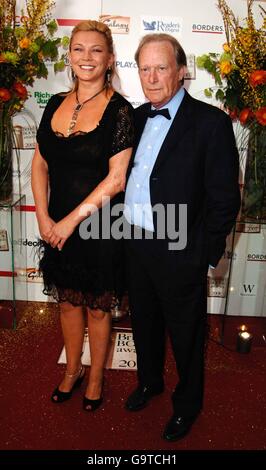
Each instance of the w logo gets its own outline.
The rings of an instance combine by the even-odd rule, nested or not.
[[[243,290],[241,294],[242,295],[253,296],[257,295],[256,294],[255,290],[256,292],[255,284],[243,284]]]

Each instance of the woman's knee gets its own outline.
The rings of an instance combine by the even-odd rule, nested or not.
[[[105,318],[107,314],[101,310],[97,309],[88,309],[88,317],[93,319],[94,320],[99,320],[99,321],[104,319]]]

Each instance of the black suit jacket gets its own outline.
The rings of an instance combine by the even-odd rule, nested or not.
[[[152,206],[161,203],[166,209],[167,204],[175,204],[176,212],[176,227],[178,231],[178,204],[187,204],[187,247],[179,252],[169,251],[167,236],[165,244],[160,244],[161,254],[176,265],[182,268],[188,265],[195,271],[204,268],[209,264],[216,266],[225,249],[226,237],[230,232],[234,224],[240,206],[240,197],[238,181],[239,167],[238,152],[236,146],[231,120],[227,114],[215,107],[193,98],[185,90],[185,95],[160,150],[150,177],[150,192]],[[146,103],[135,110],[136,136],[135,145],[128,171],[128,176],[134,164],[134,156],[145,125],[150,107],[150,103]],[[156,228],[156,218],[154,214],[154,223]]]

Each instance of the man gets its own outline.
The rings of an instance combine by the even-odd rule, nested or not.
[[[204,347],[206,324],[207,296],[206,282],[208,266],[215,267],[224,251],[226,239],[232,228],[239,208],[240,200],[238,182],[238,155],[230,119],[222,110],[192,98],[183,88],[186,60],[185,52],[173,36],[165,34],[149,34],[142,39],[135,56],[144,93],[149,101],[136,110],[136,146],[130,166],[125,202],[125,217],[130,224],[133,237],[127,241],[131,317],[138,362],[138,387],[127,399],[126,408],[131,411],[137,411],[145,407],[153,396],[163,392],[164,386],[163,376],[165,341],[165,326],[169,335],[179,377],[172,399],[174,412],[162,435],[168,441],[180,439],[186,435],[200,412],[203,403]],[[172,230],[164,230],[161,214],[163,208],[166,215],[170,214],[166,223]],[[173,223],[177,239],[173,240]]]

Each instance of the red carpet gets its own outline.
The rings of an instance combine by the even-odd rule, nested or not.
[[[169,350],[167,356],[166,390],[164,394],[152,400],[149,407],[138,413],[131,413],[124,410],[125,399],[136,383],[136,372],[107,370],[105,375],[104,406],[94,413],[86,413],[81,408],[81,401],[85,386],[74,394],[71,400],[61,405],[55,405],[50,400],[50,394],[59,381],[65,367],[56,364],[62,345],[62,340],[57,316],[58,310],[56,304],[30,303],[27,306],[16,330],[0,329],[1,372],[0,377],[1,423],[0,450],[31,449],[53,449],[120,450],[124,449],[155,450],[266,450],[266,401],[265,397],[266,383],[265,365],[266,351],[262,337],[264,319],[258,319],[258,341],[254,341],[250,354],[240,354],[234,351],[236,327],[244,321],[229,316],[226,320],[226,332],[231,330],[231,335],[225,334],[225,348],[213,341],[217,335],[220,318],[210,315],[211,330],[206,359],[206,389],[204,410],[194,425],[189,435],[181,441],[169,444],[160,437],[165,424],[172,412],[170,402],[170,394],[176,379],[175,367]],[[250,325],[255,326],[256,319],[252,318]]]

